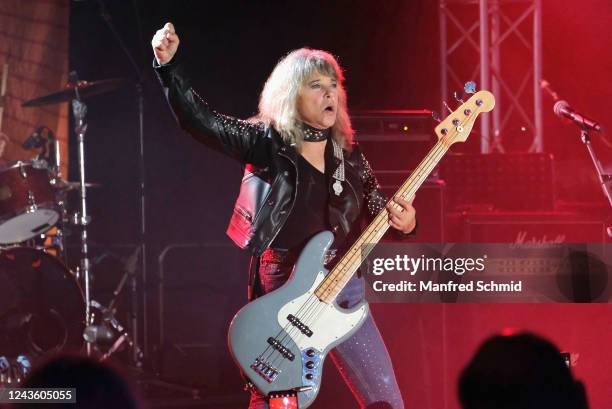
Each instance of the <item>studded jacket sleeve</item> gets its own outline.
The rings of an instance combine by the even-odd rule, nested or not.
[[[189,81],[184,75],[180,64],[174,62],[161,66],[154,61],[153,66],[162,85],[166,97],[174,115],[181,128],[189,133],[197,140],[216,150],[229,155],[243,162],[248,162],[253,151],[253,147],[262,140],[265,133],[265,127],[263,123],[254,123],[218,113],[210,108],[191,86]]]
[[[360,149],[358,153],[360,162],[361,176],[364,192],[364,199],[368,222],[370,222],[378,213],[384,209],[388,200],[382,191],[377,179],[369,163],[361,151]],[[395,238],[402,239],[416,234],[417,226],[416,224],[415,227],[410,233],[404,233],[392,228],[390,228],[391,233]]]

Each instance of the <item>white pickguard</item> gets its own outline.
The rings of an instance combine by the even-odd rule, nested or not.
[[[306,302],[312,302],[317,303],[316,308],[316,320],[310,320],[306,319],[304,323],[313,331],[313,335],[309,337],[300,333],[290,333],[291,337],[301,350],[308,348],[314,348],[320,351],[327,351],[329,345],[337,341],[342,336],[361,323],[368,313],[368,303],[363,303],[358,309],[349,312],[343,311],[335,304],[329,304],[319,301],[313,293],[325,276],[323,272],[319,272],[317,275],[313,285],[307,292],[284,305],[278,312],[277,319],[281,327],[286,326],[287,318],[289,314],[300,317],[298,311]],[[311,296],[313,300],[308,300]]]

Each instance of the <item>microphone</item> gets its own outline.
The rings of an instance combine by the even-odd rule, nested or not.
[[[594,120],[590,119],[574,110],[565,100],[560,100],[555,103],[553,110],[555,114],[560,117],[564,117],[570,119],[583,128],[593,130],[597,132],[601,132],[601,126]]]

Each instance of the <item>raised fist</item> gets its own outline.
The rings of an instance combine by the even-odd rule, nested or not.
[[[161,65],[167,64],[174,56],[178,48],[180,42],[172,23],[169,22],[164,25],[164,27],[157,31],[153,37],[151,43],[157,63]]]

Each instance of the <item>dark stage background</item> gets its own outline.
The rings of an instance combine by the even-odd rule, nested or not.
[[[147,250],[146,276],[140,276],[141,304],[139,334],[145,338],[145,365],[172,379],[206,386],[211,393],[240,393],[240,381],[226,351],[225,333],[230,317],[246,300],[247,256],[233,247],[224,233],[241,178],[240,165],[195,143],[176,126],[151,69],[150,38],[167,21],[173,22],[181,39],[179,59],[189,66],[195,88],[219,111],[241,117],[254,115],[262,84],[279,58],[292,49],[307,46],[331,50],[346,69],[350,109],[439,109],[439,46],[437,1],[338,1],[334,2],[105,0],[110,17],[142,71],[144,89]],[[507,327],[525,328],[551,338],[560,348],[581,354],[575,372],[585,380],[593,408],[611,407],[609,369],[612,365],[610,307],[606,305],[379,305],[373,309],[390,350],[407,407],[426,409],[457,409],[455,386],[458,372],[484,337]],[[87,138],[88,180],[101,183],[104,187],[90,190],[92,222],[90,229],[95,255],[110,253],[125,257],[140,241],[138,116],[135,85],[89,100],[89,126]],[[608,113],[612,92],[609,77],[612,67],[610,24],[612,13],[609,0],[583,1],[543,1],[544,76],[571,105],[610,126]],[[138,77],[102,17],[96,1],[71,2],[70,31],[70,66],[85,80],[124,77],[135,83]],[[552,100],[544,96],[545,149],[556,156],[559,199],[591,205],[604,205],[594,171],[574,126],[565,125],[552,115]],[[350,395],[329,363],[321,398],[313,407],[355,407]],[[115,271],[100,268],[95,281],[102,287],[113,285]],[[605,165],[610,162],[612,149],[598,137],[593,142]],[[71,179],[76,179],[76,146],[71,136]],[[463,150],[478,151],[476,137]],[[159,294],[163,295],[162,321],[159,312]],[[159,274],[166,276],[161,290]],[[160,331],[165,342],[160,346]]]

